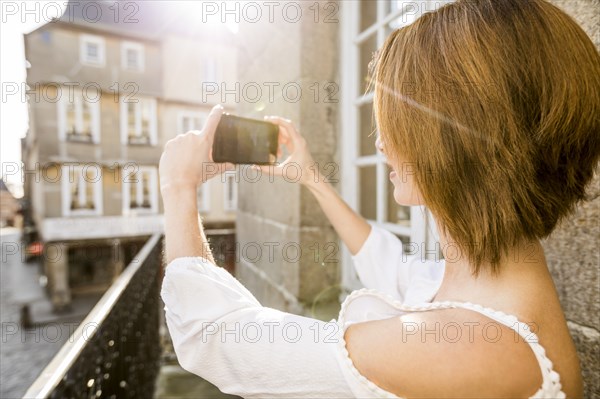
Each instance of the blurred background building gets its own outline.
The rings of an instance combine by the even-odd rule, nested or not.
[[[30,65],[27,76],[29,88],[30,128],[23,144],[23,159],[25,166],[25,195],[31,219],[40,237],[28,236],[31,241],[40,240],[46,249],[54,248],[59,254],[41,257],[54,309],[58,310],[70,304],[72,295],[104,292],[152,234],[163,230],[162,207],[158,184],[158,163],[164,144],[177,134],[202,127],[208,113],[214,104],[203,100],[203,83],[236,82],[237,49],[228,29],[198,25],[182,27],[176,13],[169,18],[163,7],[144,7],[129,21],[124,17],[115,22],[112,2],[75,2],[60,19],[47,24],[25,36],[26,57]],[[232,235],[235,219],[237,183],[233,173],[201,187],[198,196],[199,209],[208,228],[221,230],[222,234]],[[237,107],[233,99],[225,105],[232,111]],[[100,17],[91,18],[91,9]]]

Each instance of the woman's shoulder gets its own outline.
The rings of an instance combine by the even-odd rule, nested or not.
[[[451,392],[457,397],[527,397],[535,394],[542,384],[542,374],[537,360],[529,345],[515,330],[484,315],[461,308],[448,308],[417,312],[410,312],[397,317],[354,324],[347,328],[344,336],[349,355],[358,371],[383,389],[402,397],[422,396],[429,397],[441,397]]]

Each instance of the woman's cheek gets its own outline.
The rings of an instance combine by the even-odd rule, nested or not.
[[[407,178],[403,182],[398,175],[393,183],[394,189],[394,199],[399,205],[410,206],[422,205],[421,197],[416,186],[411,178]]]

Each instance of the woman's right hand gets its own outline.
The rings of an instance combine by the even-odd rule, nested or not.
[[[300,134],[290,120],[275,116],[266,116],[264,120],[279,126],[279,146],[277,155],[278,161],[282,154],[282,147],[286,147],[288,155],[286,159],[274,165],[254,165],[264,173],[285,177],[287,181],[296,181],[305,184],[321,181],[318,168],[311,155],[305,138]]]

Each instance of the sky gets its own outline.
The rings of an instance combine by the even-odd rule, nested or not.
[[[12,166],[21,160],[20,139],[26,134],[28,126],[27,104],[23,94],[25,87],[26,67],[23,42],[23,35],[47,23],[50,18],[64,11],[65,2],[48,0],[38,1],[16,1],[0,0],[0,71],[1,91],[0,112],[0,158],[1,168],[0,173],[15,196],[22,196],[21,177],[10,173]],[[5,175],[7,171],[11,174]]]

